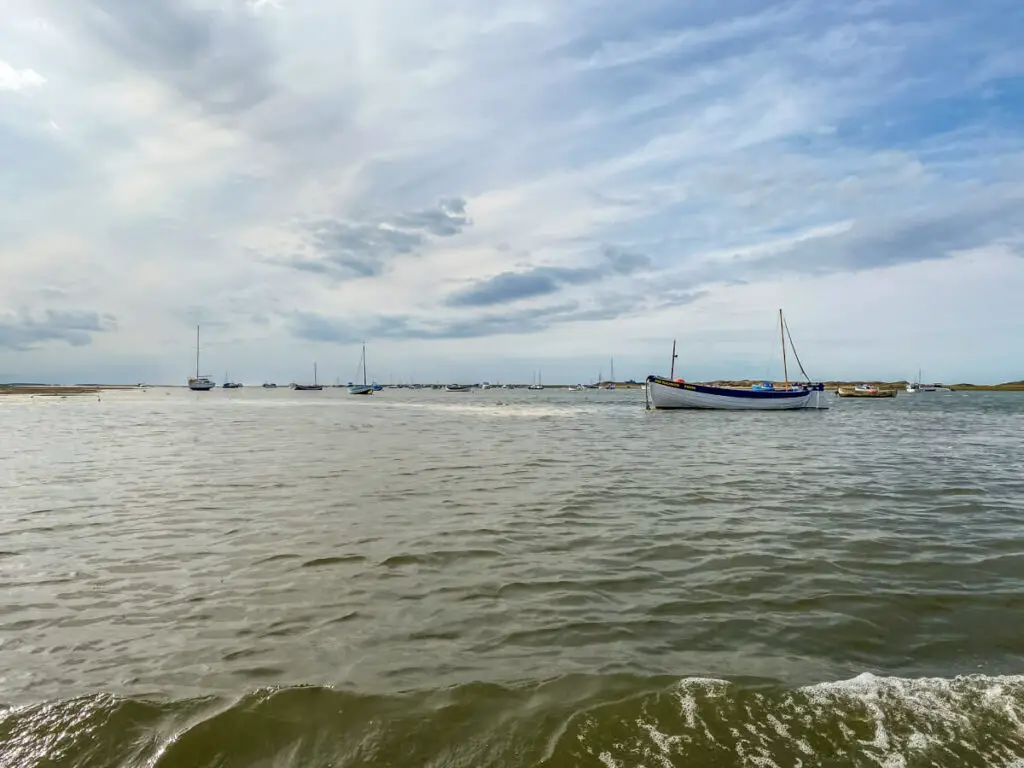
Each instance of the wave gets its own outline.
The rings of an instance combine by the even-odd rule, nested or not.
[[[853,679],[798,688],[752,686],[699,677],[676,680],[627,676],[572,676],[532,686],[509,687],[479,683],[442,690],[390,695],[369,695],[321,687],[262,688],[233,701],[212,698],[159,702],[101,694],[8,709],[0,713],[0,765],[147,766],[154,768],[196,768],[234,766],[545,766],[661,767],[688,766],[908,765],[1019,766],[1024,758],[1024,676],[902,679],[863,674]]]

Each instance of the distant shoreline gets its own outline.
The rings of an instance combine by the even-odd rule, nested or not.
[[[105,390],[139,390],[156,387],[165,388],[186,388],[186,385],[143,384],[129,385],[119,384],[63,385],[16,383],[18,384],[0,384],[0,395],[20,395],[63,396],[97,394]],[[989,391],[1024,392],[1024,380],[991,385],[964,383],[941,385],[955,391]],[[847,381],[824,381],[825,389],[831,391],[843,387],[851,387],[860,384],[869,384],[881,389],[905,390],[907,381],[889,382],[864,379]],[[716,380],[714,384],[731,387],[748,387],[763,380]],[[640,383],[615,382],[616,389],[642,389],[644,385]],[[544,385],[543,390],[559,390],[575,385]],[[526,384],[516,384],[516,388],[526,388]],[[249,389],[263,389],[257,385],[252,385]],[[608,382],[604,382],[600,385],[602,389],[607,386]],[[424,388],[430,388],[434,385],[420,385]],[[385,386],[385,389],[398,388],[393,386]],[[278,389],[288,389],[285,384]],[[774,382],[780,386],[784,382]],[[492,386],[492,390],[500,388]]]

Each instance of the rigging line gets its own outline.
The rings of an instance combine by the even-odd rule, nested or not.
[[[799,367],[806,380],[810,382],[810,378],[804,368],[794,345],[792,339],[788,326],[788,322],[783,317],[783,323],[789,343]]]

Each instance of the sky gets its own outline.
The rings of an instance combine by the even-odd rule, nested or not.
[[[799,356],[812,379],[908,379],[997,382],[1024,377],[1024,55],[1024,2],[956,3],[944,0],[705,0],[558,0],[363,0],[0,0],[0,381],[183,383],[195,370],[195,326],[202,327],[202,373],[251,383],[308,381],[316,360],[322,381],[353,380],[365,340],[370,376],[380,381],[531,381],[538,370],[548,384],[607,378],[613,357],[618,380],[667,372],[673,339],[680,345],[676,373],[692,380],[782,376],[777,313],[782,307]]]

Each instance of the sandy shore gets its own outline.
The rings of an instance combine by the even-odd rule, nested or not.
[[[138,389],[134,386],[119,385],[105,386],[70,386],[48,385],[0,385],[0,395],[63,396],[61,397],[95,394],[103,390],[118,389]]]

